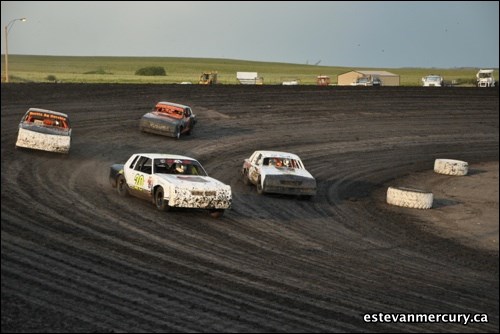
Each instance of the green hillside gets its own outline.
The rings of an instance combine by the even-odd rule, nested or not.
[[[10,82],[48,82],[83,83],[153,83],[164,84],[186,82],[197,83],[200,75],[203,71],[217,71],[220,84],[237,84],[236,72],[258,72],[264,79],[264,84],[280,84],[284,81],[293,80],[300,80],[301,84],[311,85],[316,83],[316,76],[321,75],[328,75],[334,85],[337,81],[337,75],[353,70],[384,70],[400,75],[401,85],[409,86],[413,85],[420,86],[422,77],[431,74],[439,74],[444,77],[445,81],[465,85],[474,85],[477,68],[459,68],[451,69],[421,68],[355,68],[264,62],[223,59],[199,58],[149,57],[81,57],[9,55],[9,72]],[[135,75],[136,71],[143,67],[164,67],[167,76],[143,76]],[[2,81],[4,81],[4,58],[2,54]]]

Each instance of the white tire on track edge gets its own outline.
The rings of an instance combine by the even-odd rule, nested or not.
[[[436,159],[434,165],[434,170],[436,173],[448,175],[453,175],[460,176],[467,175],[468,171],[468,163],[464,161],[449,159]]]
[[[400,187],[389,187],[387,191],[387,203],[393,205],[410,208],[423,209],[431,209],[433,202],[433,193],[426,191],[412,188]]]

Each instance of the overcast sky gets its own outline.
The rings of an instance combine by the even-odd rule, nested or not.
[[[443,68],[464,67],[499,67],[499,2],[470,1],[442,2],[338,2],[319,1],[259,2],[133,1],[129,2],[45,1],[1,1],[1,19],[3,28],[14,19],[26,17],[26,22],[15,21],[10,27],[8,35],[9,54],[91,56],[135,56],[219,58],[304,64],[316,64],[331,66],[386,68],[413,67]],[[2,54],[5,54],[5,31],[2,35]]]

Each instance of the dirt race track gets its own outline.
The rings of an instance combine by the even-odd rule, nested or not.
[[[495,89],[464,88],[261,86],[1,84],[1,132],[2,173],[1,208],[1,310],[2,332],[344,332],[499,332],[499,251],[469,247],[420,227],[422,222],[407,210],[395,210],[376,194],[391,180],[431,168],[435,158],[457,159],[475,163],[499,160],[499,90]],[[197,157],[210,175],[232,186],[234,206],[219,220],[211,218],[205,211],[189,210],[158,212],[151,203],[135,198],[120,198],[107,179],[111,163],[124,163],[133,152],[168,152]],[[309,201],[286,196],[258,195],[254,187],[244,186],[238,173],[243,161],[256,149],[284,150],[298,154],[318,182],[318,195]],[[73,127],[72,147],[69,156],[14,149],[20,117],[30,106],[69,113]],[[139,118],[161,99],[191,105],[199,120],[192,136],[178,140],[138,132]],[[424,323],[364,322],[364,314],[403,313],[487,314],[489,323]]]

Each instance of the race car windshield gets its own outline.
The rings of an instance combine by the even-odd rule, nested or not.
[[[182,118],[184,114],[184,110],[181,108],[173,106],[161,104],[157,104],[154,110],[154,111],[158,112],[164,115],[176,118]]]
[[[300,168],[300,164],[294,159],[283,158],[279,157],[274,157],[269,158],[264,158],[264,166],[273,166],[279,168]]]
[[[154,163],[155,169],[155,173],[171,174],[194,175],[203,176],[207,176],[207,174],[201,165],[197,161],[184,159],[155,159]]]
[[[67,118],[65,117],[53,114],[40,112],[28,112],[23,121],[24,122],[29,124],[30,123],[40,126],[47,126],[55,128],[68,129],[70,128],[69,122]]]

